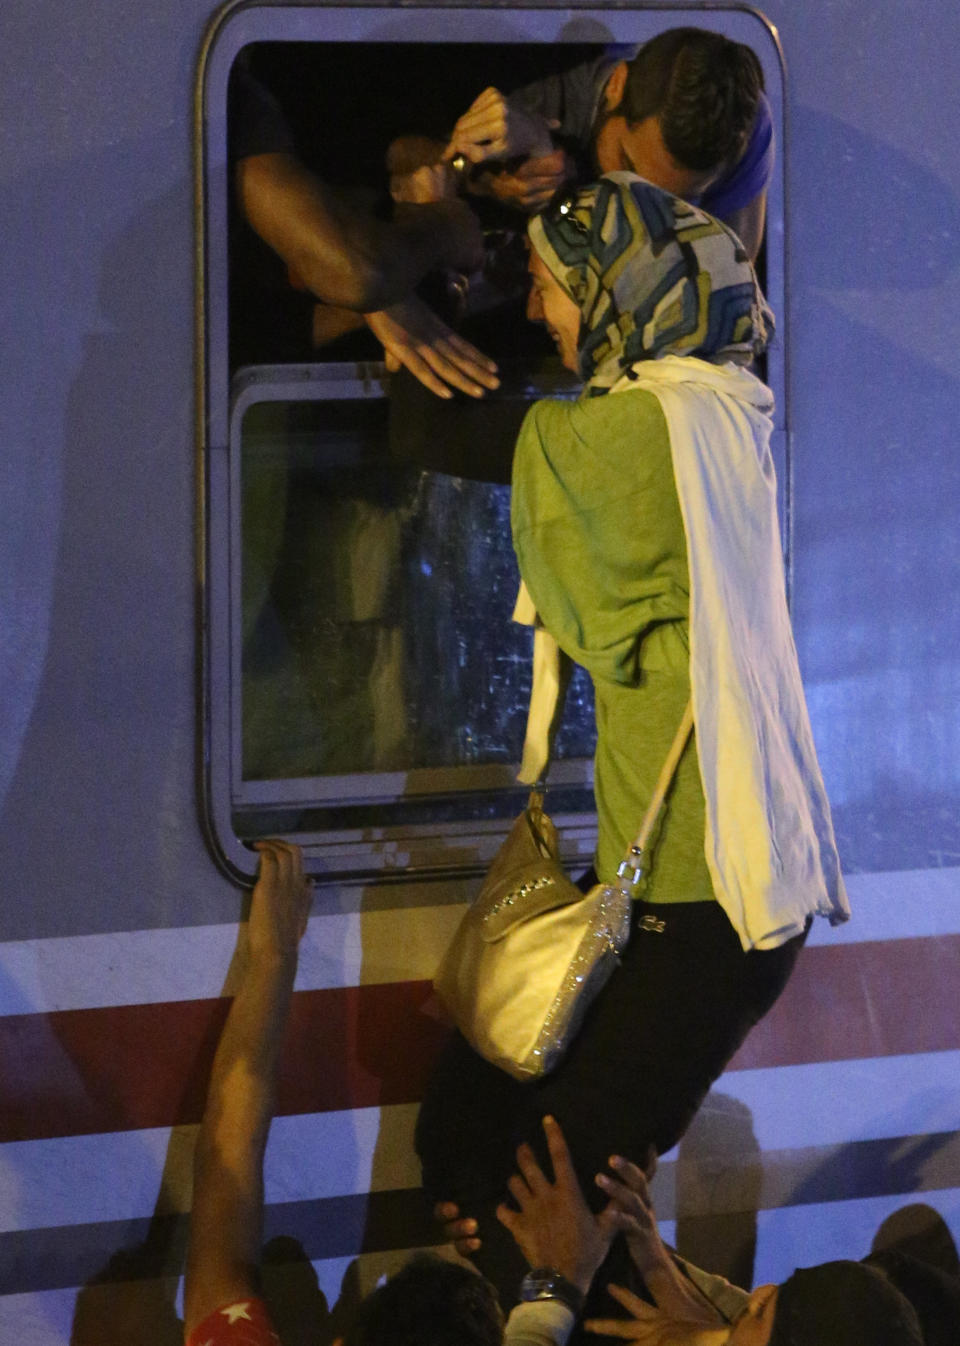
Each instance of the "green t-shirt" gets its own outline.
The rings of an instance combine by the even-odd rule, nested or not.
[[[598,814],[597,870],[602,880],[610,880],[637,830],[689,697],[688,573],[683,525],[675,487],[668,431],[658,399],[643,389],[572,402],[544,400],[531,407],[520,430],[514,462],[512,505],[513,538],[522,575],[542,621],[568,655],[591,673],[595,687],[597,726],[595,785]],[[705,811],[693,737],[678,768],[655,845],[652,872],[636,894],[651,902],[712,901],[713,892],[703,852]]]

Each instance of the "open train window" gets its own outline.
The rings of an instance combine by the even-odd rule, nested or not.
[[[339,189],[364,193],[372,211],[385,196],[385,148],[401,132],[443,136],[477,93],[490,84],[508,90],[683,23],[717,29],[753,47],[761,62],[780,152],[768,194],[767,235],[760,265],[779,332],[765,369],[778,403],[774,443],[786,516],[782,66],[775,32],[747,7],[643,6],[609,9],[356,7],[239,3],[221,12],[207,35],[198,84],[200,442],[202,469],[202,790],[209,835],[219,858],[237,875],[250,875],[255,858],[246,843],[265,835],[290,835],[304,844],[313,872],[346,878],[476,869],[491,855],[524,797],[515,781],[529,690],[529,633],[508,621],[518,582],[509,531],[509,456],[519,418],[536,397],[576,395],[547,342],[522,316],[514,242],[498,218],[484,220],[505,293],[487,309],[453,315],[461,296],[440,276],[427,279],[425,297],[501,364],[502,388],[483,402],[440,403],[406,375],[387,375],[379,346],[360,323],[337,325],[239,217],[232,172],[243,109],[237,82],[253,79],[279,105],[298,157],[313,173]],[[569,856],[590,854],[593,827],[591,696],[586,678],[573,682],[551,776],[551,807]]]

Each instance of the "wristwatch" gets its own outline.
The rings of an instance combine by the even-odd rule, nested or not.
[[[567,1306],[575,1315],[579,1315],[585,1302],[585,1295],[578,1287],[553,1268],[540,1267],[531,1269],[523,1278],[520,1289],[520,1298],[522,1302],[532,1302],[546,1300],[557,1300]]]

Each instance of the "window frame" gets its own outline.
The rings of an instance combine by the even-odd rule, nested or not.
[[[668,24],[671,17],[718,29],[752,46],[761,60],[772,108],[778,153],[768,196],[765,291],[779,323],[768,357],[767,380],[777,398],[772,448],[779,481],[781,521],[789,585],[791,548],[788,370],[784,338],[787,311],[785,66],[776,28],[757,10],[741,3],[630,4],[610,10],[597,6],[490,7],[486,5],[337,6],[236,0],[215,14],[205,36],[198,68],[195,103],[197,457],[198,677],[198,787],[204,831],[218,865],[235,880],[247,884],[255,873],[257,857],[233,830],[233,811],[250,800],[239,773],[241,695],[236,612],[239,590],[239,447],[233,432],[257,392],[232,392],[228,353],[228,256],[227,78],[235,56],[248,44],[263,41],[329,42],[396,41],[398,45],[449,42],[486,44],[642,40]],[[303,845],[309,870],[324,879],[361,883],[387,878],[474,875],[487,864],[505,835],[509,819],[341,832],[287,834]],[[301,387],[312,400],[323,394],[385,396],[387,377],[382,365],[338,366],[319,362],[313,365],[260,366],[260,390]],[[596,813],[554,814],[565,859],[587,863],[592,853]],[[324,779],[358,796],[375,795],[378,800],[411,793],[407,772],[388,782],[381,773],[365,773],[379,782],[366,788],[354,777]],[[264,793],[293,806],[311,800],[312,778],[289,779]],[[579,760],[554,764],[550,784],[590,782],[592,766]],[[424,789],[447,769],[425,768],[412,773]],[[496,765],[476,770],[506,784],[507,768]]]

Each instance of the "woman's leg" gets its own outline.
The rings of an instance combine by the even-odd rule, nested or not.
[[[454,1201],[463,1215],[476,1218],[482,1247],[474,1259],[479,1269],[496,1287],[507,1311],[516,1302],[519,1283],[526,1266],[511,1236],[495,1217],[496,1207],[506,1196],[506,1182],[515,1167],[516,1138],[525,1112],[524,1097],[531,1089],[481,1058],[456,1032],[434,1071],[423,1099],[416,1127],[415,1144],[421,1163],[424,1189],[429,1202]]]
[[[463,1213],[477,1217],[483,1245],[476,1262],[510,1304],[524,1269],[523,1260],[494,1214],[515,1165],[515,1148],[522,1139],[530,1142],[549,1172],[540,1120],[547,1112],[557,1117],[565,1132],[587,1200],[598,1207],[604,1199],[592,1180],[615,1151],[642,1161],[650,1144],[661,1154],[680,1139],[708,1091],[753,1026],[766,1013],[786,984],[803,941],[803,935],[774,951],[744,953],[728,919],[716,903],[654,904],[636,903],[633,933],[619,968],[588,1014],[578,1037],[554,1073],[538,1084],[521,1084],[483,1060],[457,1035],[441,1060],[425,1096],[416,1131],[428,1199],[457,1201]]]
[[[804,938],[800,936],[775,951],[745,953],[725,914],[716,903],[654,904],[636,903],[633,932],[619,969],[588,1015],[581,1032],[557,1071],[532,1090],[525,1123],[530,1124],[532,1111],[554,1114],[565,1129],[585,1190],[614,1151],[641,1161],[651,1143],[660,1154],[677,1143],[709,1090],[755,1023],[766,1013],[786,984]]]

